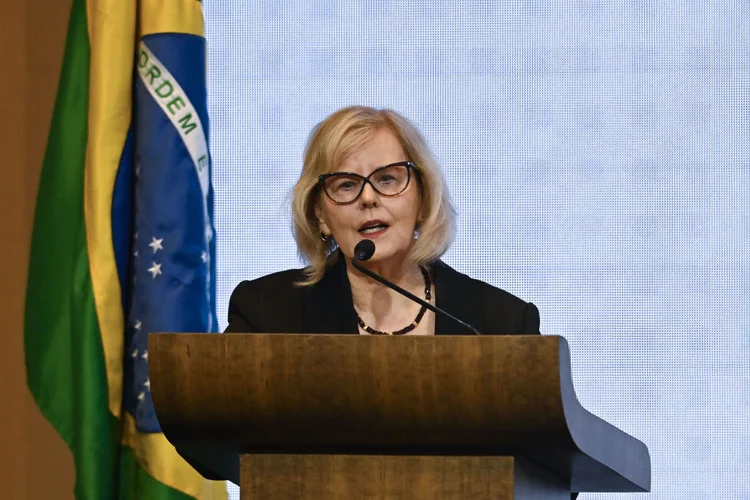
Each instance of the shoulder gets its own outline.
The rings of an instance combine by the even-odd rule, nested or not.
[[[441,260],[433,264],[433,269],[445,280],[447,285],[483,298],[495,304],[500,303],[506,304],[517,307],[526,307],[527,302],[519,297],[507,291],[492,285],[484,281],[472,277],[455,269]]]
[[[237,285],[232,294],[232,298],[258,294],[263,294],[272,293],[275,291],[281,291],[300,290],[296,283],[304,278],[304,269],[287,269],[263,276],[250,280],[244,280]]]
[[[482,325],[482,329],[488,333],[507,334],[534,334],[539,333],[539,312],[535,305],[505,290],[456,270],[440,259],[433,266],[436,282],[441,284],[439,294],[443,296],[443,303],[455,304],[458,308],[463,309]],[[442,297],[436,297],[440,303]]]
[[[300,287],[296,283],[302,279],[304,275],[303,269],[288,269],[263,276],[255,279],[242,281],[234,289],[229,300],[228,315],[228,326],[225,332],[273,331],[277,328],[297,327],[288,322],[300,314],[302,298],[306,291],[305,287]]]

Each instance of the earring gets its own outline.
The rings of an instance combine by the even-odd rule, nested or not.
[[[424,218],[420,216],[417,221],[415,227],[413,235],[413,239],[417,240],[419,238],[421,226],[424,221]]]
[[[320,237],[323,242],[328,242],[329,236],[330,235],[325,234],[321,229],[320,233]]]

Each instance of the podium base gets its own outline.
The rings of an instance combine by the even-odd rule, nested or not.
[[[375,455],[243,454],[240,460],[241,500],[466,500],[570,500],[570,489],[561,479],[525,460],[510,456],[421,456]]]

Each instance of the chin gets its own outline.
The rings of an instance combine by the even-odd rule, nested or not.
[[[367,262],[376,262],[378,263],[390,260],[395,258],[396,259],[404,257],[408,254],[408,249],[395,249],[386,243],[380,244],[377,242],[375,242],[376,246],[376,250],[374,254]]]

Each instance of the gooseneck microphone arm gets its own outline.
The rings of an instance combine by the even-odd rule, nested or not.
[[[351,260],[352,265],[360,271],[375,280],[403,295],[417,303],[438,314],[442,314],[471,331],[477,335],[481,335],[477,329],[470,325],[464,322],[447,312],[418,297],[362,266],[359,261],[366,261],[374,254],[375,246],[372,240],[365,239],[359,242],[355,248],[355,256]]]

